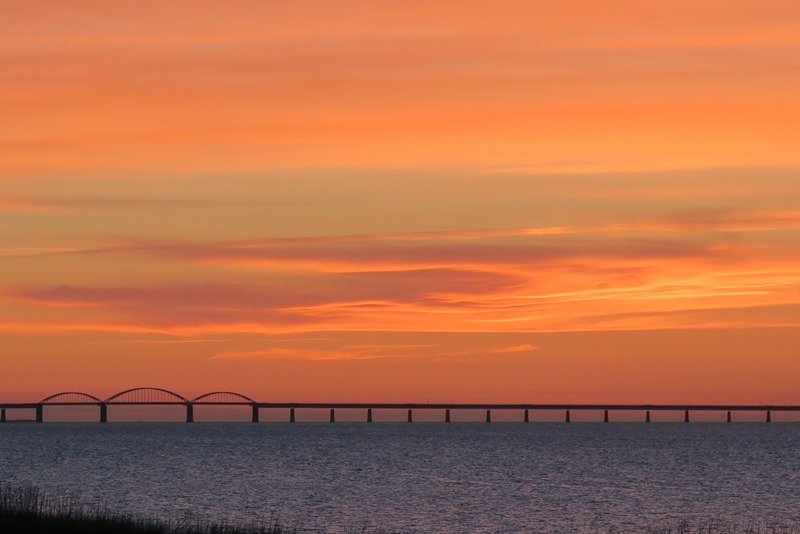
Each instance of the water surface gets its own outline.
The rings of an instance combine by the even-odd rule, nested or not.
[[[35,486],[76,496],[82,501],[147,516],[174,518],[188,514],[215,520],[246,522],[277,515],[284,524],[337,532],[366,526],[383,528],[390,532],[436,532],[639,531],[654,524],[677,525],[681,520],[702,521],[714,518],[740,523],[769,521],[800,522],[800,424],[623,424],[422,423],[252,424],[224,423],[48,423],[0,425],[0,482]]]

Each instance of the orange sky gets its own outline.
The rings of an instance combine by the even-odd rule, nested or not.
[[[44,1],[4,1],[0,17],[0,400],[35,400],[60,390],[83,390],[102,396],[133,386],[165,386],[190,397],[215,389],[240,391],[263,401],[753,402],[800,403],[795,379],[800,369],[800,158],[795,139],[800,117],[800,8],[795,0],[486,2]]]

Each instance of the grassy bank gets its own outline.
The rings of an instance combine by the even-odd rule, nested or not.
[[[192,534],[300,534],[303,530],[295,528],[284,528],[275,523],[246,526],[236,526],[187,520],[166,522],[154,519],[144,519],[125,513],[87,507],[76,503],[70,499],[52,496],[36,488],[18,488],[0,485],[0,533],[19,534]],[[693,522],[682,521],[672,525],[653,526],[643,530],[629,531],[650,534],[800,534],[800,526],[795,523],[734,523],[716,519]],[[574,526],[570,527],[546,527],[540,531],[549,534],[592,534],[610,531]],[[347,530],[347,534],[385,534],[390,531],[379,529],[356,528]],[[613,534],[625,533],[625,529],[612,529]]]
[[[126,513],[92,508],[80,505],[69,499],[54,497],[36,488],[17,488],[5,486],[0,488],[0,532],[27,534],[31,533],[44,534],[54,533],[65,534],[104,534],[108,533],[121,534],[296,534],[297,529],[286,529],[276,524],[248,526],[234,526],[207,523],[189,520],[164,522],[159,520],[138,518]]]
[[[800,527],[794,524],[789,524],[777,522],[759,523],[732,523],[721,520],[709,520],[693,524],[686,522],[682,522],[674,526],[653,527],[647,530],[647,534],[800,534]]]

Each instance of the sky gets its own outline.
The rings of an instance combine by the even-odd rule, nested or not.
[[[103,397],[133,386],[161,386],[191,397],[213,390],[235,390],[264,402],[619,402],[800,403],[795,380],[800,372],[800,154],[797,149],[800,102],[800,7],[795,0],[559,1],[186,1],[0,0],[0,393],[3,401],[35,401],[57,391],[84,391]]]

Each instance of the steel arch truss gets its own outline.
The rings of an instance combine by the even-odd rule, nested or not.
[[[181,395],[166,389],[149,387],[139,387],[125,390],[114,395],[105,400],[105,404],[129,404],[142,405],[146,404],[163,405],[186,405],[192,403]]]
[[[227,391],[217,391],[204,394],[197,397],[190,402],[193,404],[236,405],[253,405],[257,403],[253,399],[239,393]]]
[[[51,395],[38,402],[41,405],[76,405],[98,405],[103,404],[103,401],[99,398],[87,393],[74,391],[70,391],[66,392],[62,392]]]

